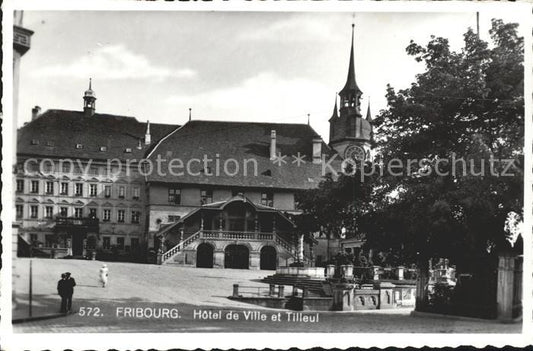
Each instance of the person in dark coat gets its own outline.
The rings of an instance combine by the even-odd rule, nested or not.
[[[74,278],[71,277],[71,273],[69,272],[65,272],[66,278],[66,290],[67,308],[67,312],[71,312],[72,304],[72,297],[74,290],[74,286],[76,286],[76,282],[75,282]]]
[[[62,313],[66,313],[67,311],[67,283],[68,285],[67,280],[66,281],[67,276],[64,272],[62,275],[61,273],[61,278],[58,282],[57,286],[58,294],[60,295],[61,299],[61,303],[60,312]]]

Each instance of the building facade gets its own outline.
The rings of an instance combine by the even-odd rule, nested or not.
[[[369,159],[373,141],[370,112],[364,119],[360,111],[361,90],[356,84],[352,27],[352,40],[347,81],[340,93],[340,109],[335,108],[330,123],[330,140],[329,145],[307,124],[232,122],[192,120],[182,126],[141,123],[136,118],[96,113],[96,95],[90,83],[83,97],[83,111],[49,110],[41,114],[37,107],[32,112],[32,121],[19,130],[17,147],[16,212],[22,243],[43,255],[85,257],[95,252],[99,259],[138,256],[156,263],[203,267],[269,269],[310,258],[309,252],[304,253],[303,243],[292,218],[300,213],[295,195],[300,191],[317,187],[328,171],[324,164],[333,158],[338,158],[333,164],[339,171],[342,158]]]

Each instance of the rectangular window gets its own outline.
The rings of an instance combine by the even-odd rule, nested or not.
[[[111,187],[110,185],[106,185],[104,188],[104,193],[106,198],[112,197],[111,196]]]
[[[125,214],[125,210],[119,209],[117,213],[117,219],[119,223],[123,223],[124,222]]]
[[[53,194],[54,192],[54,183],[50,181],[47,181],[46,184],[46,194]]]
[[[90,196],[92,197],[96,197],[97,195],[97,184],[90,184]]]
[[[271,192],[266,192],[261,194],[261,204],[265,206],[273,207],[273,193]]]
[[[174,204],[181,204],[181,189],[179,188],[169,188],[168,193],[168,199],[169,203]]]
[[[23,217],[23,205],[16,205],[16,219],[22,219]]]
[[[30,217],[33,218],[38,218],[38,206],[34,205],[33,204],[30,208]]]
[[[30,236],[30,241],[33,243],[37,241],[38,241],[38,235],[34,233],[31,233]]]
[[[46,206],[45,211],[45,218],[50,219],[53,217],[53,207],[51,206]]]
[[[137,238],[131,238],[130,241],[131,250],[133,251],[137,249],[138,249],[139,245],[139,239]]]
[[[134,187],[133,190],[133,198],[134,200],[138,200],[140,197],[140,188],[138,187]]]
[[[182,216],[173,215],[169,215],[168,217],[168,221],[171,222],[177,222],[181,217]]]
[[[124,237],[117,237],[117,248],[120,250],[124,250]]]
[[[75,186],[75,196],[83,196],[83,183],[76,183]]]
[[[63,217],[68,217],[68,208],[66,207],[61,207],[60,210],[60,216]]]
[[[31,182],[31,193],[38,193],[39,191],[39,181],[34,181],[36,180],[32,181]]]
[[[83,216],[83,208],[75,208],[75,212],[74,217],[77,218],[82,218]]]
[[[97,217],[97,209],[95,208],[89,208],[89,218],[93,218],[93,219]]]
[[[139,223],[140,221],[140,211],[132,211],[131,218],[131,222],[134,223]]]
[[[109,209],[104,209],[103,212],[103,221],[107,222],[110,221],[111,214],[111,210]]]
[[[17,179],[16,188],[16,192],[19,193],[23,193],[24,191],[24,180],[22,179]]]
[[[110,237],[103,237],[103,249],[110,249],[111,247],[111,242]]]
[[[123,198],[121,199],[125,198],[125,188],[124,186],[120,186],[119,189],[119,198]]]
[[[68,182],[62,182],[61,185],[61,195],[68,195],[68,190],[69,186]]]
[[[205,190],[201,190],[201,203],[202,205],[212,203],[213,201],[213,193],[212,189],[203,189]]]

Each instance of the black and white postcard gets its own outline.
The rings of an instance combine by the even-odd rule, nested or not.
[[[83,3],[9,1],[4,8],[2,195],[2,331],[7,349],[222,348],[389,346],[524,345],[532,342],[531,197],[531,5],[523,3],[348,3],[186,3],[129,1]]]

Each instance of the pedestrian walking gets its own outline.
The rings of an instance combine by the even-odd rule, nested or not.
[[[103,264],[99,271],[99,276],[101,284],[102,282],[102,287],[105,288],[107,284],[108,280],[108,269],[106,264]]]
[[[67,312],[71,312],[72,306],[72,297],[74,292],[74,288],[76,285],[75,279],[72,277],[70,272],[65,272],[66,278],[66,290],[67,308]]]
[[[60,313],[66,313],[67,311],[67,286],[66,275],[67,274],[63,273],[61,274],[61,278],[58,282],[57,285],[57,289],[58,293],[61,298],[61,302]]]

